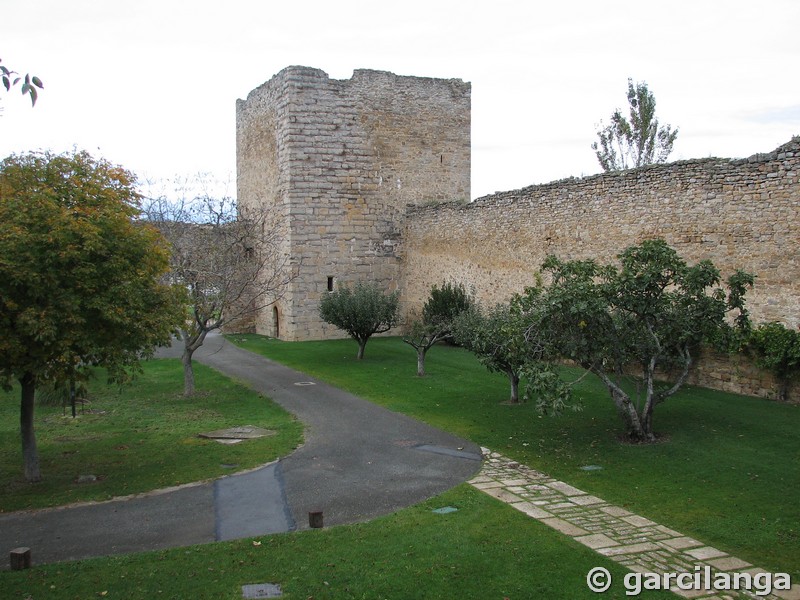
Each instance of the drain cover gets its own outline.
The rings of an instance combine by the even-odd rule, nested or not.
[[[454,512],[456,512],[458,509],[454,507],[448,506],[432,510],[433,513],[438,514],[446,514]]]
[[[280,598],[283,595],[279,584],[265,583],[259,584],[242,585],[242,597],[246,599]]]
[[[598,465],[587,465],[580,467],[581,470],[588,471],[595,471],[602,470],[603,467]]]
[[[245,440],[274,435],[276,431],[261,428],[250,425],[245,426],[235,427],[226,429],[203,433],[198,434],[198,437],[214,440],[219,443],[228,445],[240,443]]]

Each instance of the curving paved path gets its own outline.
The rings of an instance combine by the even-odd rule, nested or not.
[[[0,515],[0,554],[21,546],[31,547],[34,564],[187,545],[308,528],[308,512],[323,511],[325,526],[363,521],[398,510],[442,492],[472,477],[481,467],[480,447],[403,415],[397,414],[228,343],[221,335],[208,336],[195,358],[269,397],[295,415],[306,425],[305,444],[291,455],[262,468],[212,481],[120,500]],[[180,356],[179,348],[165,349],[159,356]]]

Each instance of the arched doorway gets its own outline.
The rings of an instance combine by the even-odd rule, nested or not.
[[[273,329],[274,337],[280,339],[280,331],[279,312],[277,306],[273,306],[272,312],[273,316]]]

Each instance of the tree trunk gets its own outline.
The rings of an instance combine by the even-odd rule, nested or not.
[[[195,391],[195,383],[192,359],[194,351],[201,347],[210,329],[200,329],[197,333],[191,334],[186,330],[180,330],[181,337],[184,343],[184,350],[182,355],[182,359],[184,374],[184,396],[188,397],[193,395]]]
[[[34,429],[34,417],[36,376],[31,373],[25,373],[20,380],[21,388],[20,428],[24,466],[24,474],[26,481],[33,483],[41,480],[38,453]]]
[[[781,402],[786,402],[788,398],[789,392],[789,377],[779,377],[778,384],[778,394],[777,399]]]
[[[363,360],[364,356],[365,347],[367,343],[367,339],[363,339],[363,340],[360,339],[356,341],[358,341],[359,347],[357,357],[358,360]]]
[[[184,377],[184,396],[189,397],[193,395],[195,391],[195,383],[192,360],[193,350],[185,347],[182,358]]]
[[[516,372],[512,371],[507,371],[511,389],[510,404],[519,404],[519,376]]]
[[[421,377],[425,377],[425,357],[427,349],[422,346],[417,349],[417,376]]]
[[[652,432],[652,429],[647,429],[629,396],[606,375],[598,371],[597,373],[605,383],[613,399],[618,411],[626,426],[626,433],[629,439],[633,441],[644,442],[650,442],[655,441],[655,437]],[[652,417],[649,421],[650,428],[652,425]]]

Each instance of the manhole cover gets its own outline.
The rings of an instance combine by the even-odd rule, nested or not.
[[[251,584],[242,586],[242,597],[246,599],[280,598],[283,595],[279,584],[265,583],[263,584]]]
[[[581,470],[588,471],[598,471],[603,469],[603,467],[598,465],[587,465],[580,467]]]
[[[234,444],[249,439],[254,439],[266,436],[275,435],[275,431],[249,425],[229,428],[198,434],[199,437],[216,441],[225,444]]]
[[[448,506],[432,510],[433,513],[438,514],[448,514],[454,512],[456,512],[458,509],[454,507]]]
[[[316,385],[315,382],[308,381],[304,381],[302,382],[298,382],[294,383],[294,385],[299,386],[311,386]]]

